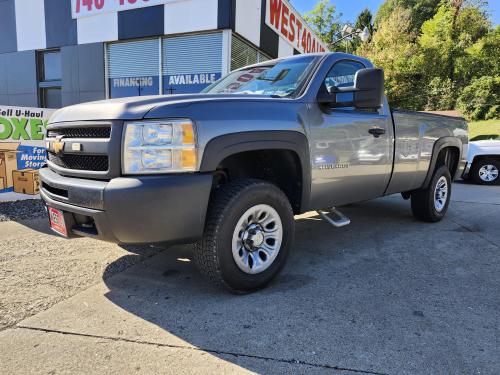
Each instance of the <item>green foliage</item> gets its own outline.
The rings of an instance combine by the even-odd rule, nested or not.
[[[440,2],[439,0],[387,0],[382,4],[377,13],[375,20],[376,28],[380,25],[382,21],[389,19],[396,8],[408,9],[410,11],[411,21],[411,29],[418,32],[425,21],[433,17],[436,12]]]
[[[429,82],[427,89],[427,103],[425,109],[428,110],[451,110],[455,108],[456,99],[456,95],[454,85],[452,81],[448,78],[435,77]]]
[[[423,88],[421,84],[423,73],[423,68],[418,45],[413,41],[417,38],[411,28],[411,11],[397,6],[393,11],[391,17],[381,21],[378,31],[374,35],[370,43],[359,46],[357,53],[368,58],[377,66],[384,68],[386,84],[386,93],[392,106],[418,110],[426,104]]]
[[[447,77],[456,83],[460,89],[464,82],[464,77],[456,76],[460,69],[457,63],[466,54],[466,50],[469,48],[477,41],[488,34],[490,28],[490,24],[484,13],[479,8],[462,6],[458,7],[453,5],[451,1],[443,1],[434,17],[427,21],[422,26],[422,32],[419,41],[426,62],[431,69],[428,73],[432,77]]]
[[[374,30],[373,25],[373,16],[369,9],[365,8],[358,16],[354,25],[355,29],[359,29],[363,30],[367,26],[370,32],[370,35],[372,35]]]
[[[479,77],[488,75],[495,76],[500,76],[500,26],[498,26],[493,31],[478,40],[472,45],[464,50],[464,53],[459,56],[456,64],[458,77],[464,82],[469,82],[475,77]]]
[[[313,11],[306,14],[306,19],[332,50],[352,51],[371,60],[375,65],[384,68],[386,79],[386,91],[391,105],[416,110],[448,110],[457,107],[470,119],[480,119],[500,117],[500,26],[493,28],[485,10],[487,2],[483,0],[386,0],[379,9],[374,20],[372,15],[368,9],[364,9],[357,18],[354,27],[361,29],[368,25],[372,36],[368,43],[363,44],[358,40],[347,40],[333,46],[333,42],[341,38],[340,16],[328,0],[320,0]]]
[[[458,107],[469,120],[491,119],[500,118],[500,76],[484,76],[474,79],[462,92],[458,100]]]
[[[304,19],[315,32],[328,46],[332,46],[336,40],[340,38],[341,30],[340,18],[343,14],[337,13],[335,6],[330,4],[329,0],[320,0],[317,4],[314,9],[304,15]]]
[[[421,110],[441,110],[454,109],[458,104],[468,118],[481,119],[499,116],[499,97],[494,92],[499,89],[496,83],[500,78],[500,26],[493,30],[485,10],[485,0],[386,0],[377,13],[375,20],[375,32],[369,45],[360,45],[356,52],[370,59],[378,66],[385,69],[387,80],[387,94],[392,105]],[[412,82],[400,82],[400,80],[412,80]]]

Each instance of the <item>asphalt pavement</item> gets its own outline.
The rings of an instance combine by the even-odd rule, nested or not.
[[[435,225],[413,220],[408,202],[397,195],[342,208],[351,219],[351,226],[336,229],[323,222],[314,213],[296,217],[296,244],[284,271],[266,290],[240,297],[215,289],[201,278],[193,265],[189,246],[124,248],[87,239],[69,241],[55,237],[47,230],[45,221],[38,219],[0,222],[0,309],[0,313],[9,315],[0,331],[0,373],[11,374],[110,373],[259,373],[418,374],[441,373],[500,374],[500,188],[457,183],[453,185],[453,201],[445,219]],[[31,300],[47,301],[25,311]]]

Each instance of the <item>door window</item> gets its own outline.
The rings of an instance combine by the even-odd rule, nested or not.
[[[353,86],[356,72],[366,67],[362,63],[350,60],[341,60],[335,64],[327,75],[325,82],[327,89],[330,89],[334,87],[348,87]],[[342,93],[337,95],[337,102],[353,102],[353,93]]]

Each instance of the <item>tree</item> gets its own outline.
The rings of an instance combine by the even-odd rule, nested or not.
[[[500,117],[500,77],[484,76],[479,78],[474,79],[469,86],[464,89],[458,100],[458,107],[466,117],[470,120],[495,119]]]
[[[462,70],[457,64],[457,62],[466,63],[464,59],[467,49],[471,47],[479,40],[487,35],[491,26],[484,11],[479,7],[470,5],[463,0],[447,0],[442,2],[437,12],[432,19],[425,22],[422,26],[422,33],[419,40],[426,62],[430,68],[428,74],[430,79],[435,77],[448,78],[453,82],[457,84],[459,89],[463,87],[466,83],[463,78],[456,74]]]
[[[355,29],[359,29],[363,30],[366,26],[370,32],[370,36],[374,35],[373,34],[374,29],[373,24],[373,16],[371,12],[368,8],[365,8],[358,16],[354,25]]]
[[[463,82],[470,82],[474,77],[489,76],[500,76],[500,65],[499,61],[500,51],[500,25],[499,25],[485,36],[479,39],[472,45],[464,51],[462,55],[458,57],[456,65],[457,69],[457,75],[461,80]]]
[[[331,50],[335,50],[335,43],[341,36],[341,27],[340,18],[342,14],[337,12],[335,6],[330,4],[329,0],[320,0],[316,5],[314,9],[304,15],[304,19],[320,38],[328,45]]]
[[[439,6],[440,2],[439,0],[386,0],[379,9],[375,18],[375,27],[377,27],[381,22],[390,18],[395,8],[402,8],[410,11],[411,21],[411,27],[412,31],[419,32],[423,23],[434,16]]]
[[[386,92],[390,102],[395,107],[400,107],[417,110],[421,109],[426,103],[425,88],[421,83],[424,76],[420,50],[416,40],[417,39],[412,27],[410,10],[397,6],[393,11],[391,17],[383,20],[380,24],[370,43],[362,45],[358,48],[357,53],[370,59],[375,65],[384,69],[386,81]]]

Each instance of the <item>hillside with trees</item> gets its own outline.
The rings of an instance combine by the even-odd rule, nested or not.
[[[416,110],[448,110],[459,109],[469,120],[500,119],[500,26],[494,27],[487,12],[487,1],[477,0],[385,0],[374,17],[367,8],[361,12],[353,26],[357,28],[368,27],[371,32],[371,37],[368,42],[362,43],[355,38],[336,43],[341,37],[340,15],[328,0],[320,0],[314,10],[305,15],[306,19],[330,47],[331,51],[345,51],[366,57],[385,70],[387,95],[393,106]]]

